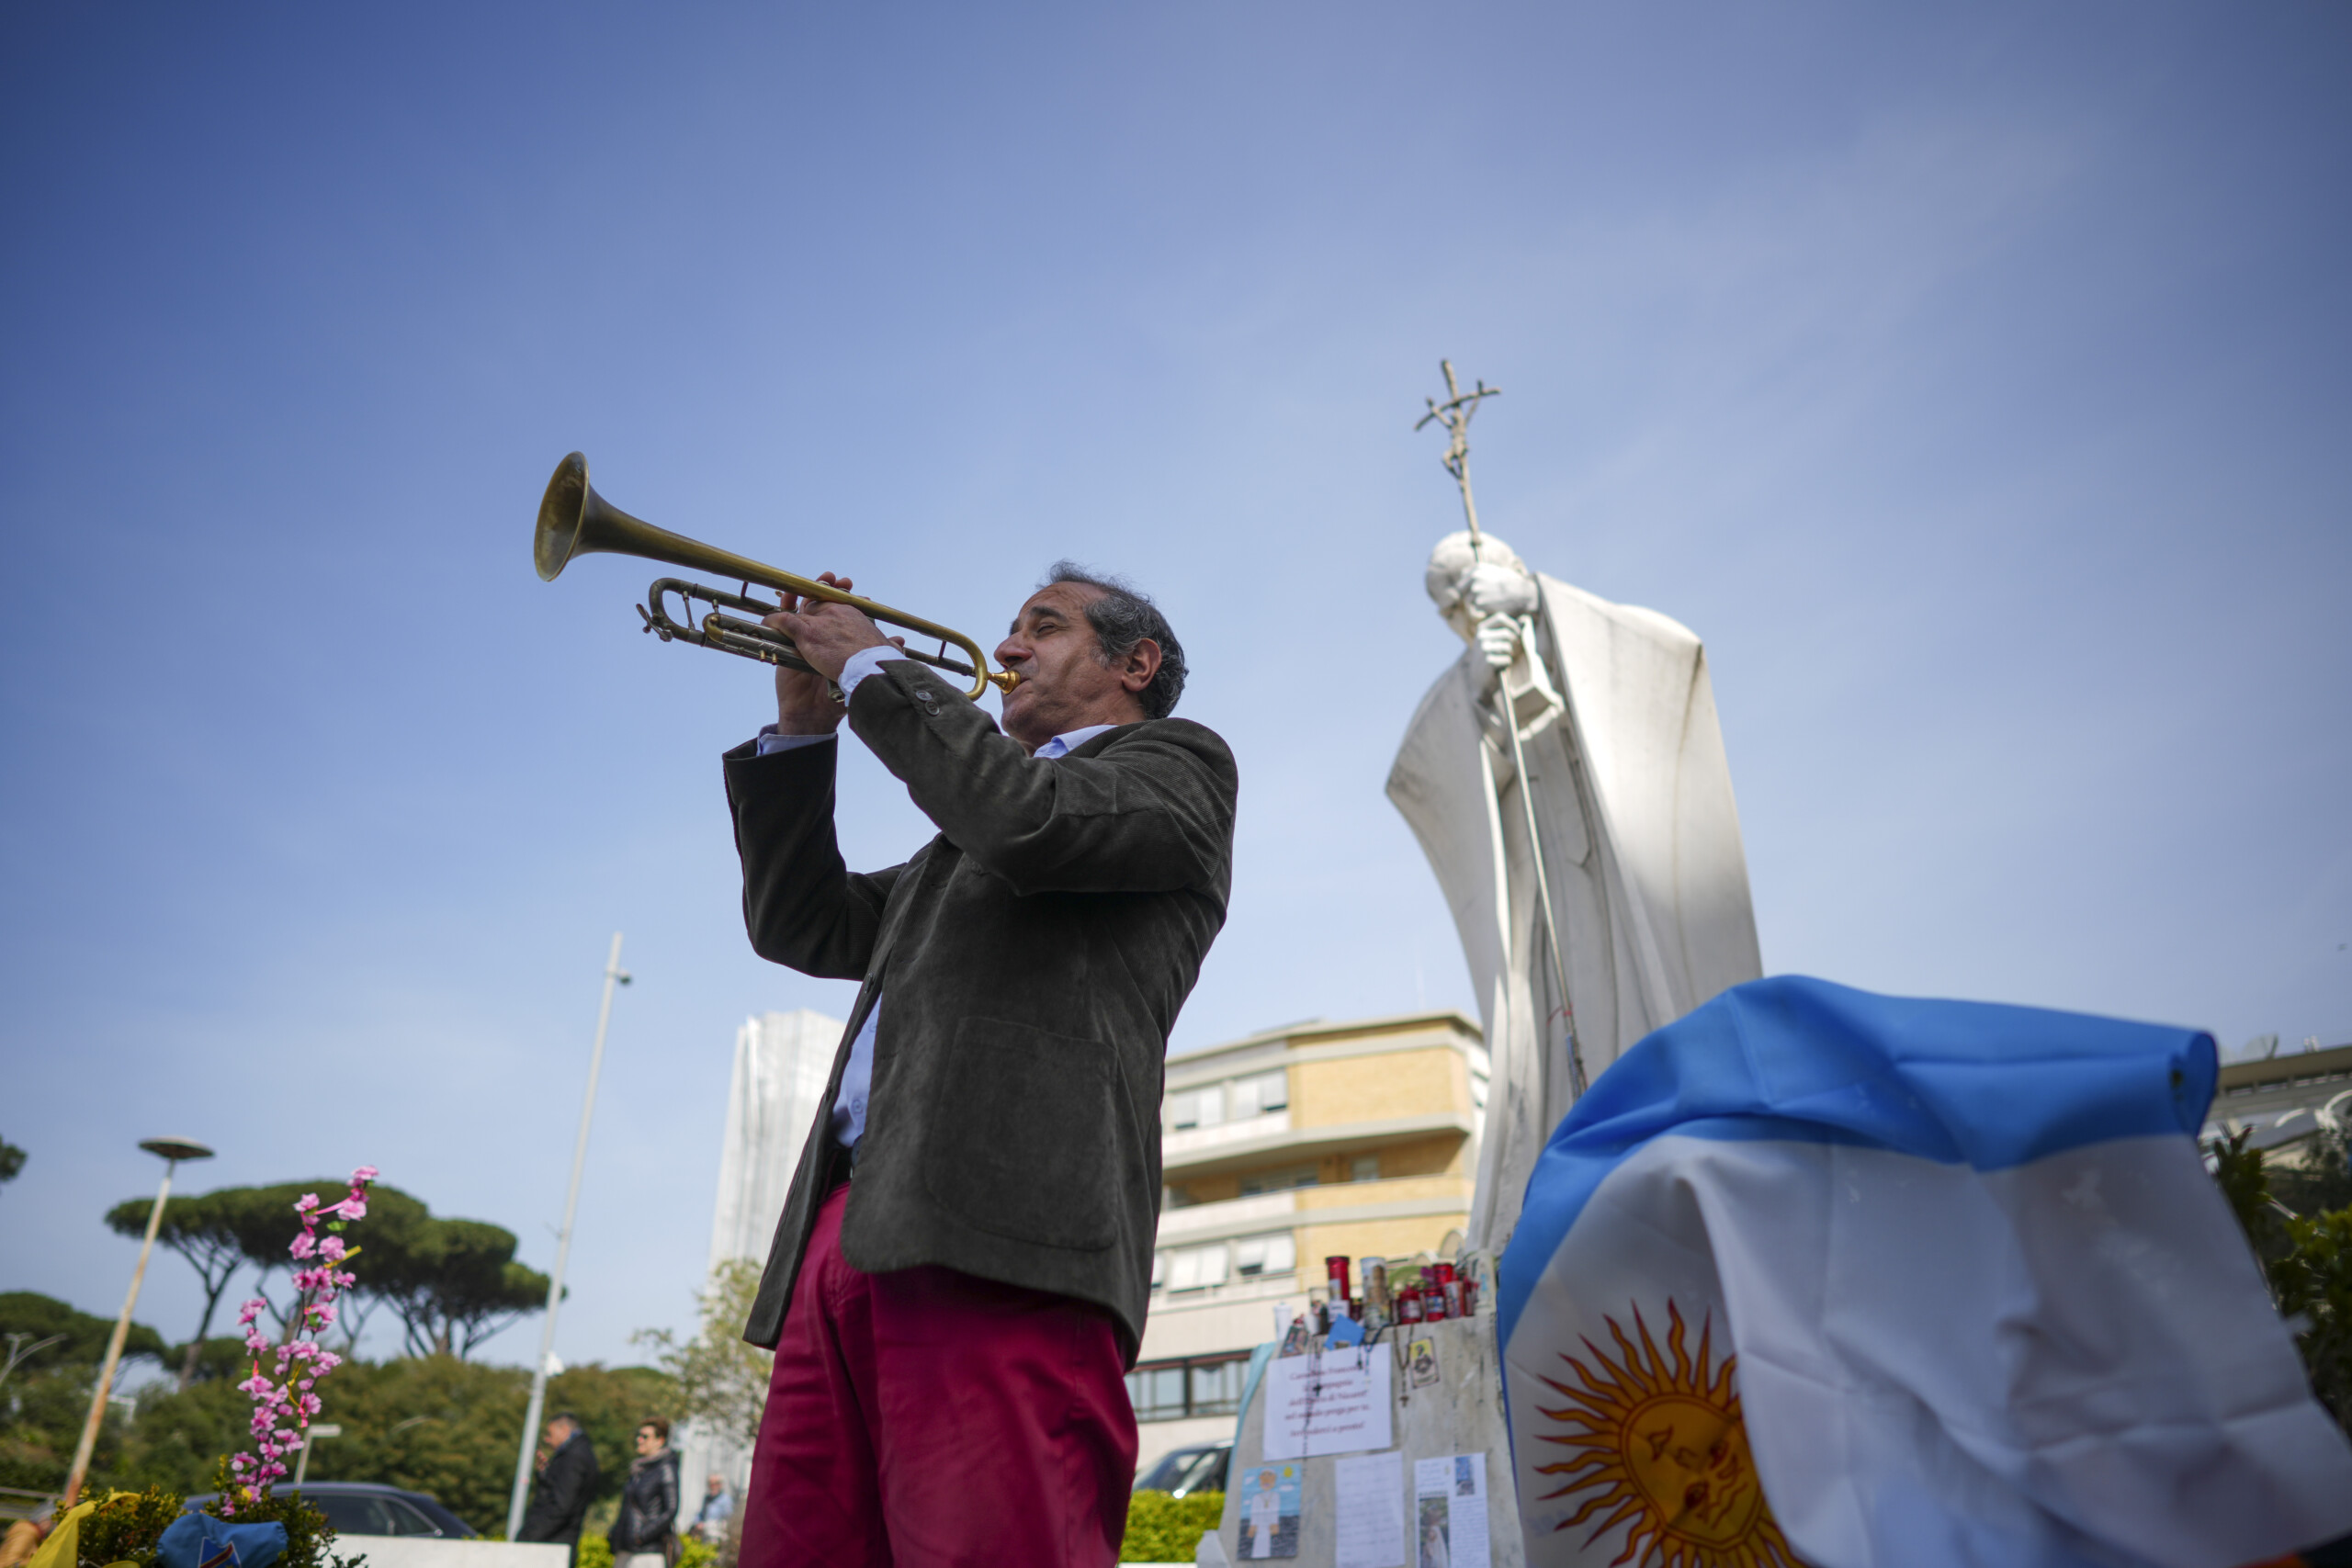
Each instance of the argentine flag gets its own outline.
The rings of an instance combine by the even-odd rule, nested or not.
[[[2075,1568],[2077,1564],[2235,1568],[2352,1532],[2352,1447],[2309,1394],[2297,1354],[2193,1140],[2216,1083],[2216,1048],[2205,1033],[2013,1007],[1887,998],[1787,976],[1742,985],[1648,1037],[1609,1068],[1559,1126],[1535,1168],[1521,1223],[1498,1266],[1498,1323],[1518,1495],[1531,1565],[1659,1564],[1666,1568]]]

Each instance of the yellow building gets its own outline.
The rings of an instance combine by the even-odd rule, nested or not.
[[[1489,1067],[1478,1025],[1451,1010],[1333,1024],[1318,1021],[1288,1026],[1169,1060],[1163,1105],[1163,1199],[1150,1314],[1129,1388],[1140,1427],[1140,1465],[1176,1447],[1230,1436],[1250,1348],[1272,1337],[1277,1303],[1303,1312],[1310,1291],[1322,1288],[1326,1256],[1403,1258],[1453,1250],[1469,1212]]]

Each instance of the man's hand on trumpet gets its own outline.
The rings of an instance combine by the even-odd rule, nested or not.
[[[837,728],[846,710],[831,697],[831,689],[848,659],[863,649],[888,645],[904,647],[903,638],[885,638],[872,620],[851,606],[816,598],[804,602],[796,595],[783,594],[781,610],[763,618],[763,625],[792,638],[801,655],[819,674],[778,665],[775,674],[779,734],[829,734]],[[825,571],[816,581],[846,592],[854,591],[852,580]]]

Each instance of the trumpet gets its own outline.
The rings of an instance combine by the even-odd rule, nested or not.
[[[940,642],[937,653],[908,649],[903,655],[972,682],[966,696],[976,701],[991,684],[1009,694],[1021,679],[1016,671],[989,670],[985,653],[970,637],[851,592],[758,562],[651,525],[608,503],[589,484],[587,459],[576,451],[560,462],[539,504],[534,540],[535,567],[541,581],[553,581],[575,556],[595,553],[629,555],[737,580],[741,592],[729,592],[670,577],[655,579],[647,594],[651,607],[637,605],[643,627],[663,642],[678,641],[815,673],[789,637],[753,620],[722,613],[729,608],[765,616],[783,607],[750,595],[753,583],[785,593],[850,605],[872,619]],[[666,600],[678,599],[682,619],[671,616]],[[693,617],[696,603],[712,606],[697,622]],[[965,651],[969,660],[959,660],[947,653],[951,645]]]

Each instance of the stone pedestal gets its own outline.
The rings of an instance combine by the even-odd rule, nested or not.
[[[1519,1524],[1503,1406],[1494,1316],[1484,1313],[1475,1318],[1385,1331],[1374,1350],[1393,1359],[1391,1399],[1394,1446],[1402,1451],[1402,1515],[1407,1524],[1395,1560],[1408,1568],[1419,1564],[1412,1536],[1414,1461],[1446,1455],[1484,1453],[1492,1568],[1523,1568],[1524,1553]],[[1260,1461],[1264,1461],[1268,1379],[1261,1377],[1243,1413],[1228,1476],[1224,1513],[1216,1535],[1204,1538],[1198,1562],[1241,1563],[1238,1513]],[[1301,1568],[1334,1568],[1336,1543],[1336,1461],[1347,1455],[1306,1459],[1297,1557],[1287,1560]],[[1416,1385],[1413,1371],[1415,1341],[1426,1341],[1436,1353],[1435,1381]]]

